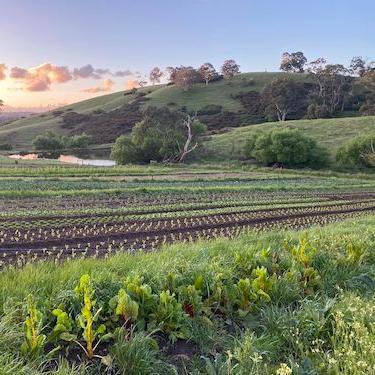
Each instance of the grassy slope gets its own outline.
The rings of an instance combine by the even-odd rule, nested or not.
[[[179,88],[173,86],[159,85],[146,87],[139,90],[141,92],[151,92],[145,97],[149,98],[146,104],[159,106],[166,105],[170,103],[176,103],[176,108],[184,106],[192,110],[196,110],[208,104],[213,104],[222,105],[225,110],[232,111],[237,111],[241,109],[240,102],[230,97],[233,94],[237,94],[242,91],[261,90],[265,84],[277,76],[287,73],[244,73],[237,76],[232,80],[215,82],[207,86],[203,84],[195,85],[190,91],[186,92]],[[61,118],[55,116],[51,113],[46,113],[41,115],[37,115],[23,119],[18,120],[6,125],[0,126],[0,140],[5,140],[12,143],[16,149],[30,149],[33,138],[50,130],[63,134],[65,130],[61,128]],[[99,109],[110,111],[120,107],[124,104],[134,99],[135,95],[128,95],[124,96],[124,91],[98,97],[80,102],[61,108],[61,110],[71,109],[73,111],[80,113],[89,113]],[[249,80],[254,79],[254,84],[250,85],[244,84],[244,80]],[[302,75],[294,75],[298,79],[307,79]]]
[[[290,121],[283,123],[276,122],[256,125],[252,125],[234,129],[226,133],[213,136],[205,143],[209,150],[215,155],[215,159],[228,159],[241,157],[246,140],[253,136],[257,132],[283,128],[299,129],[305,134],[314,138],[319,143],[328,148],[333,156],[338,147],[348,140],[359,135],[364,135],[375,131],[375,116],[363,117],[342,118],[311,120],[302,120]]]

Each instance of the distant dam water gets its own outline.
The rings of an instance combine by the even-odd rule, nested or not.
[[[45,160],[57,160],[62,163],[79,165],[94,166],[108,167],[115,166],[116,162],[112,160],[106,159],[85,159],[79,158],[75,156],[69,155],[60,155],[57,159],[53,159],[39,158],[37,153],[33,153],[24,155],[18,154],[8,156],[13,159],[30,160],[42,159]]]

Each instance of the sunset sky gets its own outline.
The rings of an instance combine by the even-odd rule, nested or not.
[[[197,66],[208,61],[218,67],[227,58],[234,58],[240,65],[242,71],[252,71],[277,70],[282,52],[302,50],[309,60],[322,56],[334,63],[338,62],[348,64],[352,56],[362,56],[370,60],[375,60],[375,0],[364,0],[357,3],[350,0],[317,0],[313,1],[277,0],[230,0],[63,0],[0,0],[0,97],[6,105],[14,107],[35,107],[74,102],[99,95],[125,89],[128,83],[148,73],[153,66],[188,65]]]

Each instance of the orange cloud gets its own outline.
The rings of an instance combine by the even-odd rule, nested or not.
[[[25,69],[17,67],[13,67],[11,70],[10,77],[14,79],[22,82],[26,91],[46,91],[50,89],[50,85],[56,83],[58,84],[67,82],[71,80],[72,76],[68,68],[63,66],[58,66],[48,63],[41,64],[42,65],[28,69]]]
[[[102,86],[98,86],[82,90],[85,92],[90,93],[106,92],[111,91],[113,86],[115,82],[110,79],[105,79],[103,82]]]
[[[6,77],[5,70],[6,72],[7,68],[5,64],[0,64],[0,80],[4,80]]]
[[[128,89],[139,88],[140,86],[140,84],[138,80],[128,80],[125,85],[126,85],[127,90]]]

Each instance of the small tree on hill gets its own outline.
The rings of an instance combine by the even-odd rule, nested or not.
[[[3,109],[4,104],[3,100],[0,99],[0,113]]]
[[[225,79],[229,79],[240,72],[239,68],[241,67],[232,59],[230,59],[225,61],[224,62],[221,68],[221,72],[223,75]]]
[[[280,70],[288,72],[292,72],[303,73],[304,71],[304,66],[307,62],[307,60],[303,53],[304,52],[292,52],[294,53],[285,52],[284,54],[283,52],[280,68]]]
[[[201,78],[199,73],[194,68],[189,66],[187,67],[181,66],[183,67],[178,68],[174,73],[174,83],[185,91],[187,91],[191,88],[193,84],[200,82]]]
[[[265,109],[265,114],[268,119],[272,121],[275,116],[280,121],[285,121],[291,112],[297,112],[306,107],[306,100],[307,94],[306,90],[302,84],[290,78],[277,78],[265,86],[262,95],[262,103]]]
[[[160,83],[160,80],[163,75],[163,73],[160,69],[159,67],[156,67],[152,69],[149,75],[149,78],[153,85],[156,83]]]
[[[208,84],[208,83],[218,77],[218,73],[216,71],[214,67],[211,63],[205,63],[198,70],[200,75],[203,81],[204,80],[206,84],[207,86]]]
[[[336,111],[344,109],[345,102],[349,97],[351,93],[353,85],[353,77],[349,76],[350,71],[341,64],[327,64],[327,62],[324,58],[320,58],[308,64],[310,65],[308,70],[315,84],[316,89],[311,96],[313,103],[320,107],[323,106],[327,108],[330,116],[332,116]]]
[[[361,78],[361,84],[365,87],[366,91],[365,95],[366,99],[366,102],[362,106],[360,109],[360,112],[365,115],[375,115],[375,70],[368,70]]]

